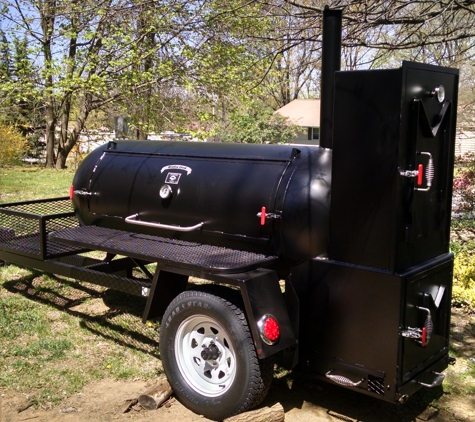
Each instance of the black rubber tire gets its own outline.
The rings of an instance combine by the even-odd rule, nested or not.
[[[268,392],[273,376],[273,358],[259,360],[244,312],[239,305],[239,299],[233,300],[233,292],[219,291],[220,297],[207,291],[186,291],[177,296],[170,304],[163,317],[160,330],[160,353],[166,375],[178,400],[191,410],[210,419],[219,420],[247,411],[258,405]],[[199,354],[191,349],[202,350],[206,335],[200,335],[198,331],[191,331],[190,335],[182,334],[195,325],[200,328],[200,321],[204,321],[207,326],[214,325],[216,333],[216,342],[222,349],[224,344],[230,347],[222,356],[228,352],[234,375],[223,383],[224,392],[216,391],[216,384],[206,384],[207,380],[199,372],[206,368],[207,361],[197,363]],[[193,337],[203,342],[198,348]],[[204,383],[203,392],[200,384],[197,388],[196,383]],[[218,365],[219,358],[215,361],[209,361]],[[182,362],[190,360],[189,365]],[[219,343],[218,337],[224,340]]]

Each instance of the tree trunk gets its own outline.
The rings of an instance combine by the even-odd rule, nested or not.
[[[70,112],[71,100],[71,96],[70,94],[65,97],[62,111],[61,122],[61,126],[60,137],[58,145],[58,150],[56,166],[59,169],[64,169],[66,166],[66,157],[67,159],[66,147],[68,143],[68,129]]]
[[[79,134],[76,135],[76,138],[71,145],[68,139],[68,129],[71,110],[71,105],[73,97],[71,90],[68,90],[63,101],[61,121],[61,131],[58,149],[58,159],[56,164],[57,168],[62,169],[66,168],[66,160],[69,153],[76,141]],[[72,36],[69,41],[68,65],[66,71],[66,78],[71,79],[74,73],[77,48],[77,40],[76,36]],[[74,29],[76,26],[77,17],[73,14],[71,18],[71,24]],[[74,6],[77,1],[73,1]]]
[[[90,112],[90,102],[92,98],[92,94],[86,94],[85,97],[81,112],[77,119],[74,127],[72,131],[69,135],[65,132],[65,142],[58,149],[58,155],[56,163],[56,168],[61,169],[66,168],[66,161],[69,154],[75,144],[78,140],[81,133],[84,128],[85,124]]]
[[[138,398],[139,403],[144,409],[151,410],[155,410],[169,398],[172,393],[171,387],[167,379],[163,378],[158,383],[147,390],[142,394]]]
[[[247,412],[234,416],[225,419],[224,422],[283,422],[285,418],[285,413],[283,407],[280,403],[277,403],[271,407],[266,407],[254,410]]]
[[[53,168],[55,163],[54,151],[55,133],[56,120],[55,120],[53,111],[48,111],[48,109],[53,107],[47,106],[46,119],[45,139],[46,145],[46,162],[45,166],[48,168]]]
[[[44,56],[45,93],[45,109],[46,131],[45,135],[46,145],[46,167],[54,168],[54,149],[56,120],[55,109],[55,100],[53,94],[53,78],[52,53],[51,44],[54,31],[54,26],[56,14],[56,1],[52,0],[43,3],[39,2],[37,7],[39,11],[42,31],[42,49]]]

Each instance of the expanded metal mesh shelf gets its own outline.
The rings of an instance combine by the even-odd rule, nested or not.
[[[73,211],[71,200],[67,197],[62,197],[60,198],[56,198],[11,203],[0,204],[0,210],[6,210],[17,211],[23,213],[33,214],[37,216],[43,216],[60,214],[65,213],[69,213]]]
[[[81,251],[85,249],[57,243],[47,239],[47,234],[53,231],[78,226],[78,222],[73,211],[71,201],[66,197],[29,201],[5,204],[0,204],[0,250],[14,252],[20,255],[34,257],[40,259],[47,259]]]
[[[233,272],[244,271],[261,266],[268,266],[278,262],[277,256],[270,256],[209,245],[129,232],[94,226],[85,226],[83,227],[75,227],[51,233],[49,239],[78,247],[85,247],[124,255],[153,262],[160,262],[180,267],[218,272]]]

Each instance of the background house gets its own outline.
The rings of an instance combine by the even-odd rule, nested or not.
[[[320,121],[320,99],[296,99],[274,112],[285,117],[292,123],[298,126],[302,129],[292,143],[301,144],[308,144],[319,145]],[[459,130],[456,135],[455,154],[459,156],[475,151],[475,132],[469,131]]]
[[[455,154],[459,156],[463,155],[469,152],[475,152],[475,132],[466,131],[462,131],[458,131],[456,135]]]
[[[275,112],[289,119],[290,122],[302,128],[302,129],[292,143],[319,145],[320,123],[320,99],[295,99]]]

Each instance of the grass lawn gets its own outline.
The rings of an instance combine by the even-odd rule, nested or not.
[[[109,377],[120,379],[149,379],[157,377],[162,371],[158,353],[158,323],[141,324],[141,316],[145,300],[86,283],[11,265],[3,265],[0,269],[0,389],[10,389],[33,396],[32,402],[46,409],[56,404],[64,397],[80,391],[84,385],[94,380]],[[11,202],[69,195],[69,189],[74,173],[69,170],[48,170],[37,167],[18,167],[0,168],[0,203]]]
[[[74,171],[70,170],[65,170],[45,169],[41,167],[33,166],[14,166],[10,167],[0,167],[0,203],[21,201],[25,200],[69,196],[69,187],[72,183]]]

